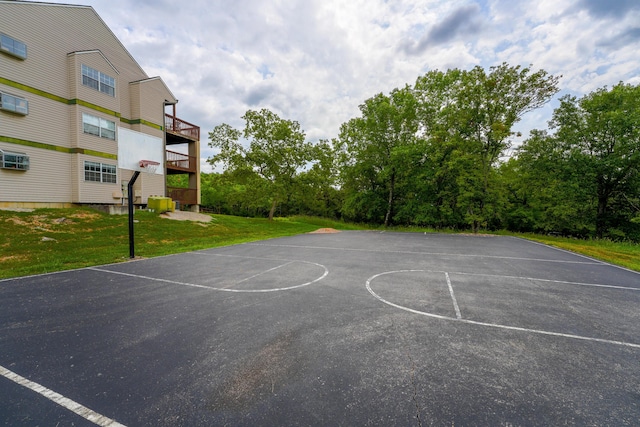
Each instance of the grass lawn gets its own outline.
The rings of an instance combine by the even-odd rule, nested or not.
[[[552,246],[578,253],[597,259],[628,268],[635,271],[640,271],[640,244],[625,242],[614,242],[607,240],[583,240],[529,234],[520,236]]]
[[[87,208],[68,209],[38,209],[32,212],[0,211],[0,278],[5,278],[36,274],[125,261],[129,260],[128,215],[109,215]],[[260,219],[215,215],[210,223],[170,220],[148,211],[136,210],[134,227],[135,257],[151,257],[277,237],[293,235],[313,231],[321,227],[333,227],[339,223],[320,220],[309,222],[303,218],[271,221]]]
[[[68,209],[39,209],[32,212],[0,211],[0,279],[125,261],[129,260],[128,215],[109,215],[87,208]],[[208,223],[169,220],[151,212],[135,210],[135,253],[137,257],[151,257],[310,232],[319,228],[362,229],[361,226],[323,219],[306,217],[279,218],[271,222],[265,219],[212,215],[213,220]],[[584,241],[529,235],[524,237],[569,250],[574,251],[640,271],[640,245],[595,241]]]

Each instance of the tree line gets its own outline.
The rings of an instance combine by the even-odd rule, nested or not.
[[[217,153],[207,161],[224,172],[202,175],[202,204],[220,213],[249,216],[312,215],[373,224],[418,226],[472,231],[505,229],[519,231],[640,241],[640,85],[619,84],[611,88],[603,87],[581,98],[563,95],[546,129],[533,130],[520,146],[512,148],[513,128],[523,115],[546,104],[558,91],[559,76],[505,63],[486,70],[478,66],[470,70],[429,71],[410,85],[373,96],[360,104],[360,115],[343,124],[337,138],[310,143],[297,121],[285,119],[266,109],[245,112],[245,129],[239,130],[222,123],[209,132],[209,144]]]

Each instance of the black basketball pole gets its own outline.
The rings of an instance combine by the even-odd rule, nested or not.
[[[139,175],[141,171],[135,171],[127,186],[128,196],[129,235],[129,251],[131,259],[135,258],[134,249],[134,207],[133,203],[134,199],[133,194],[133,186]]]

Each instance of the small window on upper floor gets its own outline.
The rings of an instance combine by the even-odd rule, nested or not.
[[[0,33],[0,51],[4,52],[21,59],[27,59],[27,49],[26,44],[3,33]]]
[[[27,100],[21,97],[2,92],[0,92],[0,109],[13,112],[22,115],[27,115],[29,111],[29,105]]]
[[[91,88],[109,95],[115,97],[115,78],[100,72],[92,68],[82,64],[82,84]]]
[[[112,140],[116,140],[116,126],[115,122],[84,113],[82,114],[83,130],[84,133],[93,135]]]
[[[0,148],[0,168],[7,169],[22,170],[24,171],[29,170],[29,156],[24,153],[11,152],[2,150]]]

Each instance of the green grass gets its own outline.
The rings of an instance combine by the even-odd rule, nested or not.
[[[640,244],[628,242],[615,242],[607,240],[584,240],[538,235],[527,234],[519,236],[535,241],[588,256],[597,259],[624,267],[636,271],[640,271]]]
[[[128,215],[109,215],[87,208],[68,209],[39,209],[32,212],[0,211],[0,279],[120,262],[129,261]],[[214,247],[311,232],[319,228],[334,228],[343,230],[360,229],[383,229],[318,218],[299,216],[288,218],[278,218],[271,222],[265,219],[247,218],[219,215],[212,215],[213,220],[208,223],[162,219],[157,213],[137,210],[135,214],[135,257],[153,257]],[[533,235],[527,235],[523,237],[583,254],[640,271],[640,245],[599,241],[585,241]],[[429,231],[424,229],[393,228],[394,231]]]
[[[50,272],[125,261],[129,260],[128,215],[109,215],[87,208],[68,209],[40,209],[30,212],[0,211],[0,278],[5,278]],[[212,214],[213,220],[208,223],[162,219],[157,213],[135,210],[135,257],[153,257],[214,247],[292,235],[313,231],[319,228],[340,226],[336,221],[308,221],[303,217],[269,222],[265,219],[245,218]]]

